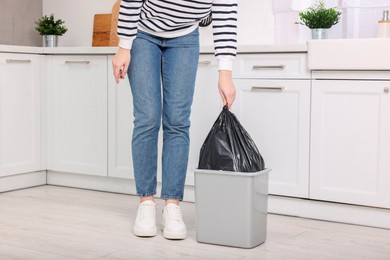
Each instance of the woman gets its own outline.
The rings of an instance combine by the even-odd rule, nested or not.
[[[182,218],[179,202],[183,199],[183,193],[188,161],[189,145],[189,120],[199,56],[199,40],[198,23],[211,13],[215,51],[219,66],[219,91],[224,105],[231,106],[235,98],[235,88],[232,81],[232,61],[236,54],[237,0],[122,0],[119,14],[118,33],[120,38],[119,49],[113,61],[114,75],[117,83],[128,73],[134,104],[134,129],[132,139],[133,163],[137,194],[141,198],[132,232],[137,236],[155,236],[157,232],[155,217],[156,207],[153,197],[156,193],[157,157],[158,134],[161,122],[163,127],[162,180],[161,198],[165,199],[165,206],[163,210],[163,236],[168,239],[185,239],[188,233]]]

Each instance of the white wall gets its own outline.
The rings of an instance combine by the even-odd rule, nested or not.
[[[112,6],[117,0],[65,0],[67,1],[59,0],[43,0],[43,14],[46,15],[53,13],[56,19],[61,19],[65,20],[65,24],[69,29],[64,36],[60,37],[59,42],[59,46],[92,46],[93,23],[94,15],[99,14],[111,13]]]
[[[39,19],[42,15],[42,0],[32,0],[28,1],[22,0],[0,0],[0,44],[13,45],[42,46],[42,38],[35,29],[35,21]]]
[[[239,3],[239,9],[238,13],[239,17],[238,22],[238,45],[259,44],[270,44],[274,43],[274,25],[273,4],[273,0],[241,0]],[[212,36],[211,27],[201,28],[201,44],[206,45],[212,45]]]
[[[59,39],[59,46],[92,46],[93,23],[94,15],[97,14],[111,13],[111,9],[116,0],[69,0],[65,1],[61,0],[43,0],[43,15],[53,13],[57,19],[61,18],[65,21],[69,31]],[[273,0],[241,0],[239,3],[239,21],[238,40],[240,45],[255,44],[266,44],[274,42],[274,28],[273,5]],[[212,39],[211,28],[201,29],[201,45],[212,45]]]

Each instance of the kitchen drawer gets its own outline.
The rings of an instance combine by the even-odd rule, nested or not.
[[[279,53],[277,54],[239,54],[234,62],[233,77],[238,78],[270,79],[275,78],[310,78],[310,73],[307,68],[307,53]]]

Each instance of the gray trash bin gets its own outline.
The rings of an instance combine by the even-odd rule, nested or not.
[[[245,248],[252,248],[265,242],[267,227],[268,176],[270,169],[266,169],[260,172],[246,173],[195,169],[195,192],[196,214],[196,234],[198,242]]]

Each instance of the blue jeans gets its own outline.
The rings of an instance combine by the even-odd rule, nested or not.
[[[197,29],[187,35],[175,38],[161,38],[138,30],[137,36],[133,43],[131,54],[131,60],[128,73],[133,98],[134,110],[134,127],[132,139],[132,149],[133,163],[137,194],[141,196],[151,196],[156,194],[157,178],[158,135],[162,120],[163,134],[162,171],[162,183],[161,198],[168,199],[182,200],[187,169],[189,149],[189,140],[190,116],[199,56],[199,33]]]

